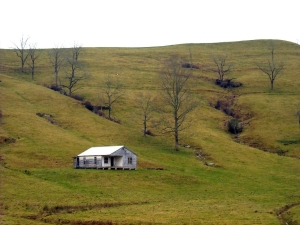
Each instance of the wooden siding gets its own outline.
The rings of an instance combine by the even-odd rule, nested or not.
[[[98,156],[92,157],[85,157],[81,156],[76,158],[75,163],[77,168],[102,168],[102,156]],[[95,161],[95,157],[96,157],[96,163]],[[77,159],[78,158],[78,161]]]

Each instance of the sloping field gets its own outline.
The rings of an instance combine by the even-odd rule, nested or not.
[[[0,50],[0,107],[2,114],[0,129],[0,190],[1,224],[286,224],[299,224],[300,186],[300,131],[298,120],[300,81],[298,74],[299,68],[299,48],[296,44],[280,41],[274,41],[278,58],[285,62],[285,69],[275,82],[274,90],[270,91],[269,79],[255,67],[255,62],[265,60],[268,55],[268,41],[250,41],[231,43],[182,45],[152,48],[84,48],[80,56],[90,74],[90,78],[78,84],[81,88],[74,93],[97,105],[106,76],[111,75],[124,84],[124,97],[113,106],[112,116],[121,121],[120,125],[88,111],[79,101],[53,91],[46,87],[55,81],[46,50],[39,50],[41,55],[37,62],[35,78],[33,82],[29,73],[21,74],[18,59],[11,50]],[[151,131],[156,135],[143,137],[141,113],[137,99],[141,93],[149,93],[154,96],[160,95],[158,75],[163,60],[174,54],[189,58],[189,46],[193,56],[193,62],[202,69],[194,70],[192,93],[199,105],[189,116],[186,129],[180,135],[180,152],[174,152],[172,136],[160,133],[161,126],[152,124]],[[125,145],[138,154],[138,171],[91,170],[74,170],[72,157],[92,146]],[[229,77],[243,83],[242,87],[229,90],[214,85],[215,74],[204,69],[213,66],[211,55],[229,54],[228,61],[236,64]],[[226,123],[231,117],[214,107],[218,100],[225,101],[233,98],[231,109],[244,124],[244,131],[236,137],[227,132]],[[64,82],[65,70],[61,70],[60,81]],[[153,112],[154,121],[161,113]],[[213,168],[204,164],[214,162]],[[48,114],[41,118],[36,113]]]

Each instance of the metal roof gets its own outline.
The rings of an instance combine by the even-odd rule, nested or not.
[[[88,156],[105,155],[110,155],[116,151],[126,146],[104,146],[102,147],[92,147],[81,153],[77,156]]]

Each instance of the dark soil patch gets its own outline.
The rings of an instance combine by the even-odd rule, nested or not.
[[[0,144],[9,144],[17,142],[16,141],[16,139],[11,137],[0,136]]]

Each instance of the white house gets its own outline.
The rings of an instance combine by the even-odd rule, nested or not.
[[[129,169],[129,170],[137,168],[137,154],[133,152],[124,146],[106,146],[102,147],[92,147],[74,157],[74,168],[84,168],[105,169]]]

